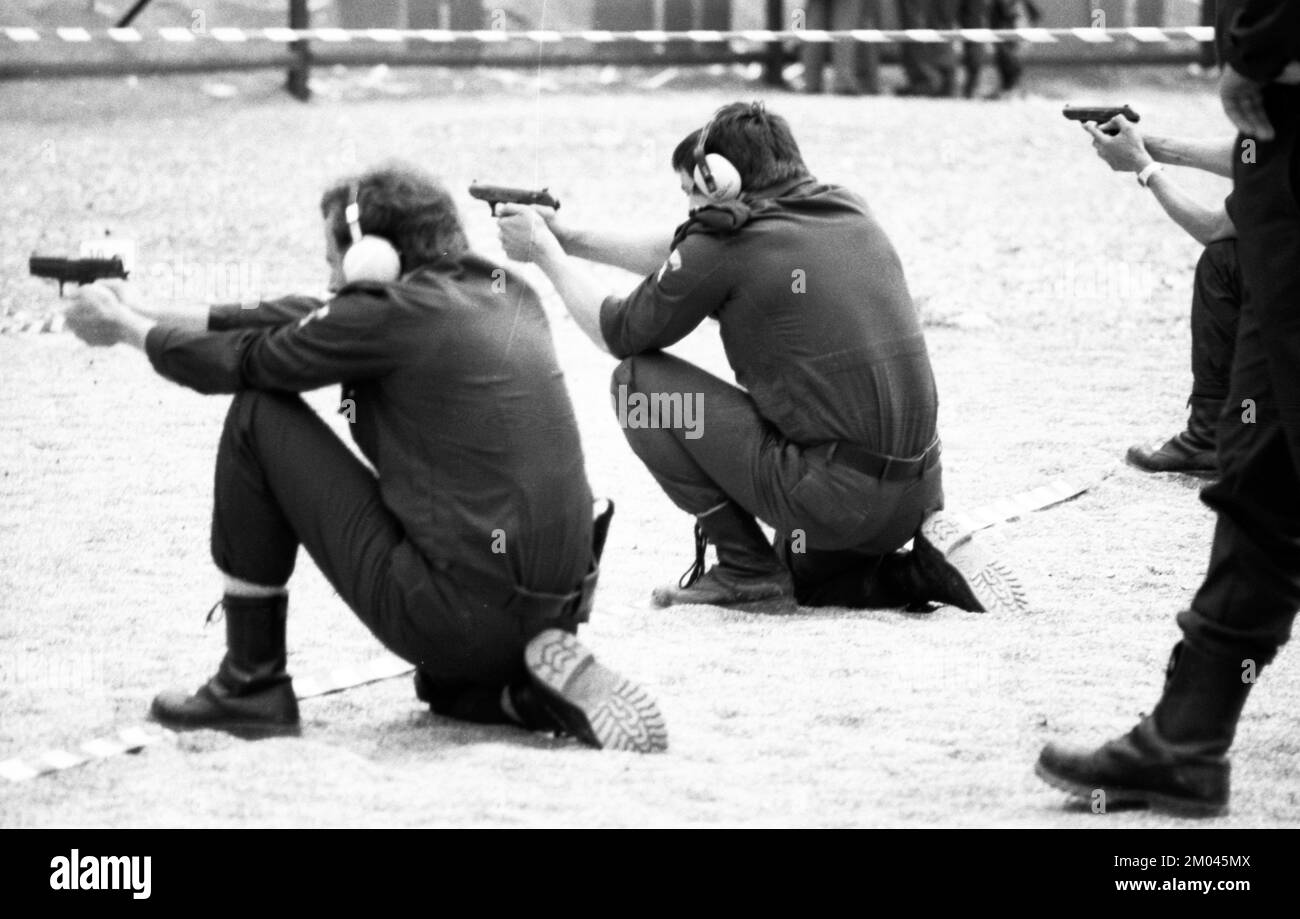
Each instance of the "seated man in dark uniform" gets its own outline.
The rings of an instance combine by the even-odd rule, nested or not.
[[[767,612],[790,612],[796,605],[919,606],[934,601],[973,610],[1021,608],[1020,586],[966,532],[935,512],[943,508],[935,387],[925,343],[898,256],[861,198],[842,188],[821,184],[808,173],[786,121],[755,103],[722,107],[706,127],[682,139],[671,159],[693,211],[675,235],[585,231],[529,208],[507,207],[499,223],[507,255],[535,261],[554,283],[580,326],[597,345],[620,359],[612,384],[616,404],[699,405],[697,426],[670,419],[623,419],[629,443],[676,505],[696,519],[696,564],[681,582],[653,591],[656,605],[707,604]],[[664,352],[709,317],[716,318],[738,388]],[[627,297],[611,296],[565,252],[647,274]],[[705,543],[716,548],[718,565],[704,573]],[[775,549],[757,520],[776,529]],[[915,537],[913,552],[897,551]]]
[[[1151,136],[1144,139],[1138,128],[1120,114],[1100,129],[1089,122],[1084,125],[1099,156],[1116,171],[1135,173],[1141,186],[1150,189],[1168,216],[1204,247],[1195,269],[1191,308],[1191,324],[1193,388],[1188,401],[1190,412],[1185,429],[1156,446],[1136,445],[1127,450],[1127,462],[1145,471],[1216,475],[1216,428],[1228,393],[1239,317],[1244,294],[1237,254],[1236,229],[1228,213],[1230,198],[1217,208],[1207,208],[1186,194],[1160,164],[1183,165],[1231,178],[1235,138],[1211,141]]]
[[[652,751],[667,745],[662,717],[642,690],[602,666],[573,637],[590,610],[606,516],[595,523],[576,423],[540,303],[530,286],[507,274],[505,296],[493,289],[500,269],[469,251],[454,203],[442,184],[408,167],[394,165],[330,187],[320,201],[333,297],[325,302],[303,297],[213,308],[206,317],[174,320],[130,304],[126,287],[83,287],[68,317],[69,326],[91,344],[129,343],[143,350],[160,375],[203,393],[235,393],[218,447],[211,547],[225,580],[226,654],[216,674],[195,693],[164,693],[153,700],[152,717],[173,729],[214,728],[240,734],[299,733],[299,712],[285,663],[286,586],[303,545],[339,594],[386,647],[417,667],[417,694],[437,712],[469,720],[570,733],[595,746]],[[296,393],[342,383],[342,411],[371,472]]]

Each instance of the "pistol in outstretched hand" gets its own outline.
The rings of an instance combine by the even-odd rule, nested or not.
[[[532,205],[542,205],[558,210],[560,206],[559,200],[555,198],[544,188],[539,191],[502,186],[481,184],[476,182],[471,184],[469,191],[471,197],[488,202],[492,215],[496,217],[495,208],[499,203],[514,203]]]
[[[1065,118],[1082,123],[1094,122],[1100,126],[1105,124],[1118,115],[1122,115],[1129,121],[1135,123],[1140,122],[1140,115],[1127,104],[1119,106],[1086,106],[1066,105],[1063,109],[1062,113]],[[1117,134],[1117,130],[1102,130],[1109,135]]]
[[[64,285],[69,282],[85,285],[98,280],[111,278],[126,279],[129,275],[120,256],[75,258],[56,256],[33,255],[29,258],[29,269],[32,276],[54,279],[59,282],[60,297],[62,296]]]

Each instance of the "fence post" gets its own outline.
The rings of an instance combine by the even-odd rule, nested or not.
[[[785,85],[783,74],[784,54],[782,43],[778,41],[768,43],[764,65],[763,81],[766,85],[780,87]],[[783,0],[767,0],[766,5],[767,30],[780,31],[785,28]]]
[[[306,40],[292,42],[289,47],[296,59],[290,66],[287,76],[286,88],[293,97],[302,101],[309,101],[311,93],[309,84],[311,63],[310,43]],[[289,0],[289,27],[295,29],[310,29],[310,13],[307,0]]]

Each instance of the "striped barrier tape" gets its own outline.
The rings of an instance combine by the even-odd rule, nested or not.
[[[1037,44],[1078,43],[1091,45],[1128,41],[1151,44],[1185,41],[1209,42],[1215,40],[1213,27],[1191,26],[1186,27],[1066,28],[865,30],[830,31],[801,29],[795,30],[672,31],[648,30],[621,32],[590,30],[528,30],[524,31],[490,30],[455,31],[426,29],[248,28],[213,27],[198,31],[182,27],[162,27],[148,31],[134,28],[90,29],[72,26],[47,30],[25,27],[0,27],[0,34],[16,44],[46,42],[85,43],[105,40],[125,44],[159,41],[170,43],[213,41],[220,43],[319,41],[327,43],[366,42],[383,43],[414,42],[490,44],[517,41],[541,45],[566,41],[588,43],[634,42],[657,44],[672,42],[708,43],[737,42],[762,44],[785,41],[824,43],[846,39],[863,43],[883,44],[906,43],[939,43],[957,40],[986,43],[1021,41]]]
[[[1090,476],[1076,474],[1057,477],[1041,486],[981,505],[973,510],[948,514],[962,529],[972,532],[1017,519],[1028,513],[1050,507],[1077,498],[1111,476],[1113,468]]]
[[[962,515],[971,525],[973,529],[983,529],[999,523],[1014,520],[1027,513],[1056,505],[1080,496],[1094,487],[1111,474],[1107,472],[1095,477],[1061,476],[1042,486],[985,504],[971,512]]]
[[[125,753],[137,753],[147,747],[166,742],[174,742],[174,733],[155,727],[134,726],[123,729],[111,738],[101,738],[89,740],[79,745],[74,752],[63,750],[48,751],[28,759],[17,758],[0,761],[0,777],[11,782],[21,782],[40,776],[62,771],[92,762],[105,759]]]
[[[124,728],[111,736],[91,739],[77,745],[74,750],[51,750],[26,758],[13,758],[0,761],[0,779],[16,783],[55,773],[127,753],[137,753],[151,746],[176,742],[176,734],[156,724],[146,723]],[[405,661],[392,657],[379,659],[363,665],[339,668],[324,674],[293,680],[299,700],[323,696],[412,673],[414,668]]]
[[[75,751],[51,750],[26,759],[14,758],[0,761],[0,778],[12,782],[20,782],[66,770],[126,753],[138,753],[150,746],[175,742],[176,734],[153,723],[122,729],[113,737],[92,739],[79,744]],[[981,506],[972,511],[952,516],[960,525],[973,531],[986,528],[1072,499],[1085,493],[1110,475],[1110,470],[1098,476],[1061,476],[1041,486]],[[361,665],[339,668],[322,675],[294,679],[297,696],[300,700],[319,697],[412,673],[414,669],[408,662],[389,656]]]

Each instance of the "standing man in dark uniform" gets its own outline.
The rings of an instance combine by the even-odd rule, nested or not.
[[[1144,139],[1138,128],[1120,114],[1100,129],[1092,123],[1083,124],[1099,156],[1116,171],[1136,173],[1139,185],[1151,190],[1166,214],[1204,247],[1195,269],[1191,307],[1191,362],[1193,385],[1188,404],[1190,411],[1186,428],[1157,446],[1136,445],[1127,450],[1127,462],[1145,471],[1216,475],[1216,428],[1228,394],[1239,315],[1244,294],[1237,254],[1237,232],[1228,213],[1228,202],[1210,209],[1187,195],[1163,169],[1162,164],[1187,165],[1230,178],[1236,149],[1235,138],[1206,142],[1189,139],[1151,136]]]
[[[304,297],[212,309],[206,321],[170,322],[124,301],[127,288],[83,287],[67,321],[74,332],[92,344],[130,343],[144,351],[160,375],[202,393],[235,393],[218,446],[211,544],[214,561],[224,576],[227,652],[215,676],[195,693],[164,693],[153,700],[152,717],[173,729],[215,728],[245,735],[299,732],[299,712],[286,666],[286,586],[303,545],[338,593],[388,649],[417,667],[417,694],[441,714],[486,723],[517,722],[529,728],[569,732],[592,745],[649,751],[666,746],[662,718],[644,692],[597,663],[572,635],[590,610],[605,519],[593,540],[592,503],[576,424],[539,300],[529,286],[481,258],[469,252],[454,203],[441,184],[408,167],[393,166],[332,186],[320,201],[333,297],[323,302]],[[364,466],[296,394],[333,383],[343,384],[341,411],[373,471]]]
[[[1239,130],[1231,215],[1238,232],[1238,251],[1246,294],[1241,313],[1229,402],[1219,428],[1220,480],[1202,491],[1202,498],[1218,515],[1208,572],[1190,607],[1177,616],[1184,637],[1173,649],[1161,699],[1130,733],[1089,752],[1048,745],[1039,756],[1037,773],[1051,784],[1085,799],[1100,790],[1108,803],[1134,802],[1189,815],[1215,815],[1228,809],[1230,764],[1227,757],[1244,704],[1257,676],[1287,640],[1300,603],[1300,307],[1300,153],[1300,3],[1283,0],[1248,0],[1228,5],[1220,22],[1225,48],[1221,95],[1226,112]]]
[[[507,255],[535,261],[555,284],[576,320],[597,346],[620,358],[611,389],[629,443],[676,505],[696,518],[696,563],[682,582],[653,591],[656,605],[706,604],[767,612],[790,612],[796,605],[905,606],[937,601],[971,610],[1020,608],[1019,586],[971,537],[936,512],[944,506],[936,422],[937,397],[926,346],[895,249],[861,198],[843,188],[821,184],[808,172],[786,121],[756,104],[735,103],[721,108],[707,126],[688,135],[675,149],[671,163],[692,206],[691,218],[672,235],[598,232],[570,228],[529,208],[507,208],[500,227]],[[716,318],[739,388],[663,351],[710,317]],[[647,273],[628,297],[612,296],[565,252]],[[622,407],[638,405],[696,406],[695,425],[635,415]],[[705,542],[714,544],[719,564],[704,573]],[[777,547],[769,543],[757,519],[776,529]],[[897,551],[915,536],[913,552]]]

